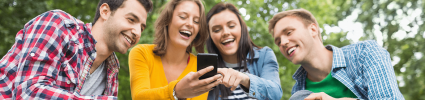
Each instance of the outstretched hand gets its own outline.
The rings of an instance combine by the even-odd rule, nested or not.
[[[243,84],[242,85],[249,88],[249,76],[233,69],[231,68],[218,68],[217,72],[223,75],[224,77],[221,84],[225,85],[226,87],[231,88],[230,90],[232,91],[236,89],[239,84]]]

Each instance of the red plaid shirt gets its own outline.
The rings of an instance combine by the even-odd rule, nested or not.
[[[26,24],[23,29],[18,32],[15,39],[15,43],[7,53],[0,61],[0,99],[117,99],[118,87],[118,82],[117,77],[119,69],[119,63],[114,52],[105,62],[107,69],[107,84],[103,96],[84,96],[80,95],[80,91],[93,62],[96,56],[95,44],[96,42],[91,34],[91,24],[85,24],[81,21],[62,11],[58,10],[53,10],[42,14],[33,19]]]

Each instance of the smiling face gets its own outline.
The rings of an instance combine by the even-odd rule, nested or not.
[[[197,35],[199,31],[199,26],[200,14],[199,7],[195,2],[191,1],[183,1],[178,4],[173,12],[172,19],[168,26],[169,40],[169,44],[180,47],[185,48],[187,48],[195,38]]]
[[[140,38],[141,34],[141,32],[145,29],[146,25],[147,12],[146,11],[142,4],[135,0],[128,0],[124,2],[123,7],[118,8],[112,15],[111,13],[106,20],[103,26],[105,30],[105,34],[104,39],[108,48],[110,50],[119,52],[123,54],[125,54],[129,48],[130,48],[136,44],[137,44]]]
[[[281,19],[277,22],[274,28],[273,35],[275,42],[275,44],[279,46],[280,51],[286,58],[292,62],[292,63],[297,64],[303,63],[306,59],[307,58],[311,56],[309,55],[314,53],[313,47],[314,49],[316,45],[315,42],[319,42],[321,43],[319,38],[318,37],[318,29],[316,25],[314,24],[307,25],[307,26],[302,23],[299,18],[293,16],[289,16]]]
[[[238,54],[236,53],[238,49],[241,36],[241,25],[240,25],[238,17],[233,13],[229,10],[225,10],[212,16],[209,23],[208,24],[211,38],[213,42],[222,55],[227,56],[235,56]]]

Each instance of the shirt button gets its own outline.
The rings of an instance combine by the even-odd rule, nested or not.
[[[70,82],[71,81],[67,80],[67,84],[70,84]]]
[[[30,56],[35,56],[35,54],[33,53],[31,53]]]
[[[255,92],[253,92],[253,95],[255,95]]]

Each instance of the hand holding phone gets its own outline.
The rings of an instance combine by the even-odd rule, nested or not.
[[[208,72],[200,77],[199,76],[199,80],[205,79],[206,78],[211,77],[217,74],[217,65],[218,55],[216,54],[200,53],[198,53],[197,56],[197,70],[199,71],[209,66],[214,66],[214,69],[212,71]]]
[[[197,72],[191,72],[189,73],[178,82],[174,88],[176,97],[181,98],[190,98],[201,95],[202,94],[206,92],[210,91],[215,87],[221,83],[222,77],[221,75],[216,75],[212,77],[207,78],[202,80],[199,80],[199,76],[200,77],[208,72],[212,71],[214,68],[211,66],[200,70]]]

